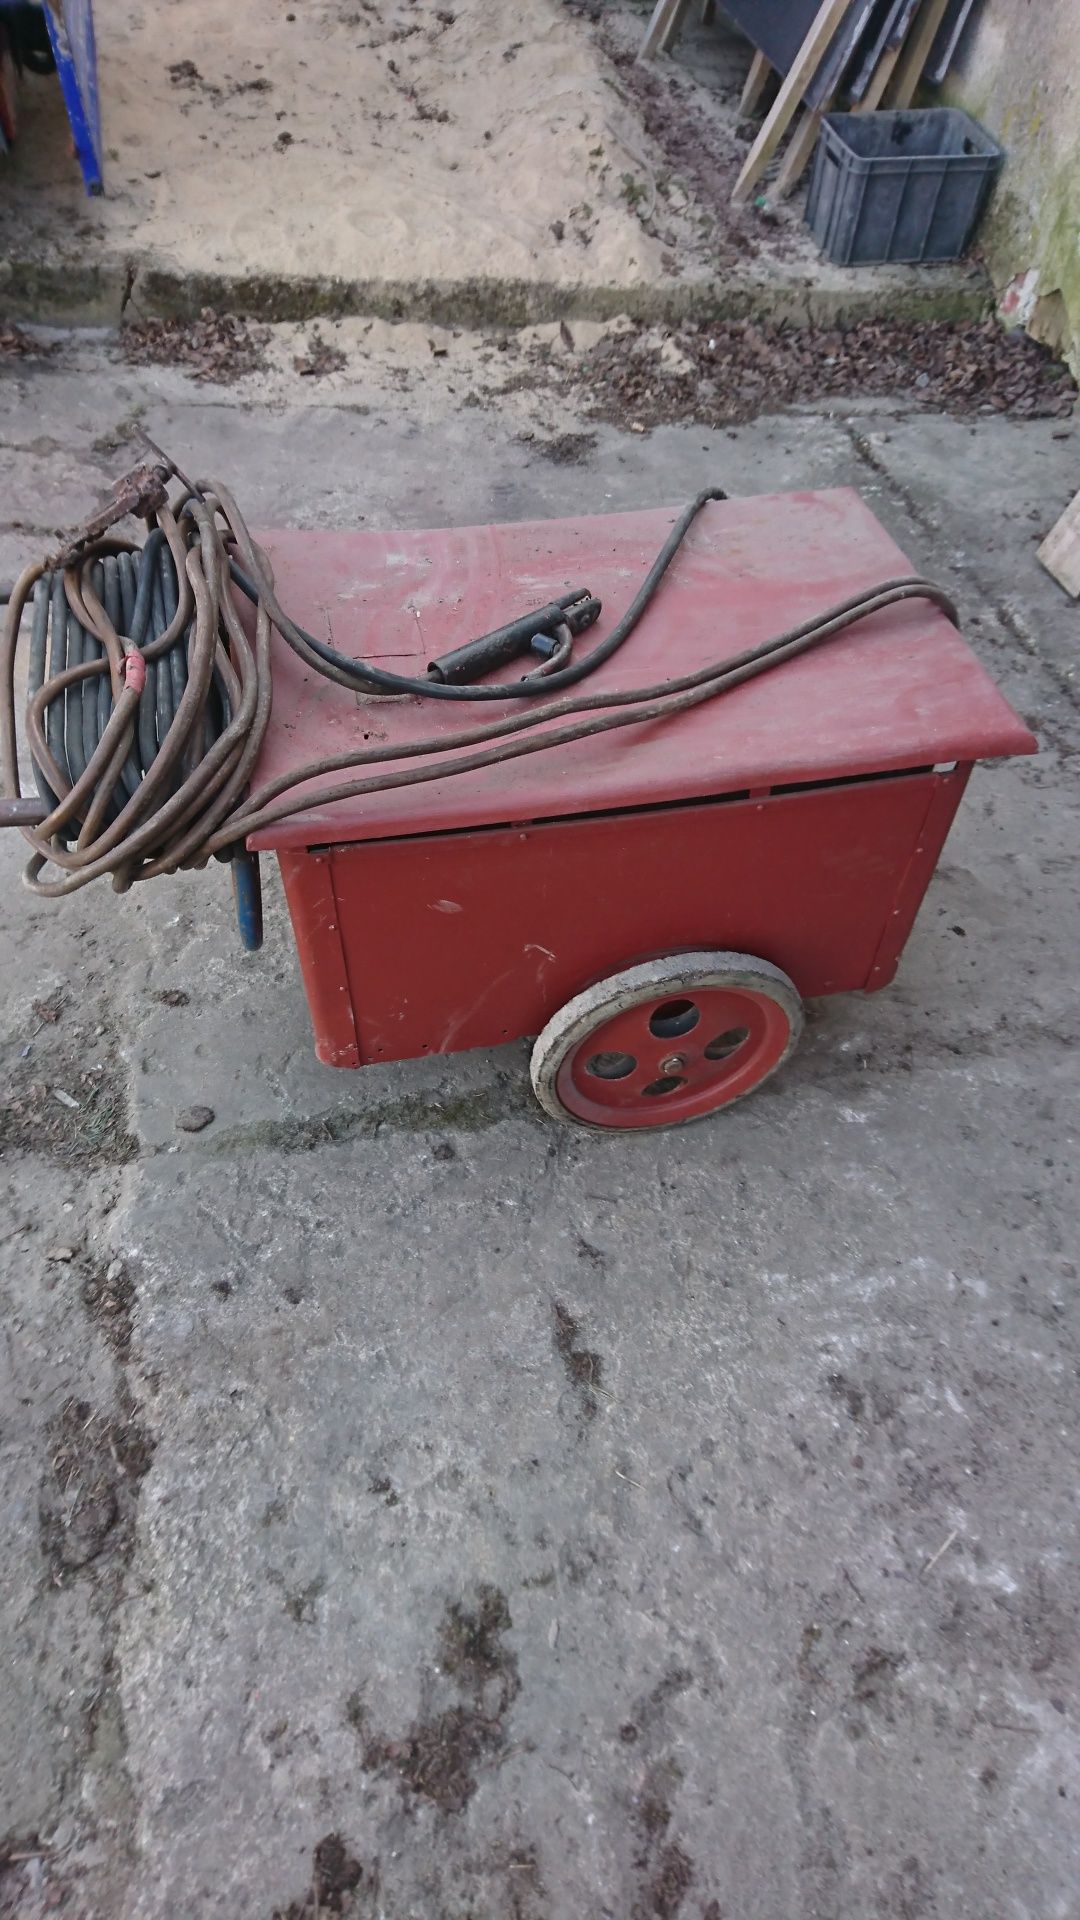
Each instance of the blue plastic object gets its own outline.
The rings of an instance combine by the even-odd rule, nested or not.
[[[92,0],[47,0],[45,11],[47,27],[79,163],[88,194],[100,194],[104,191],[100,113]]]
[[[263,942],[263,913],[261,879],[258,855],[244,850],[235,854],[231,861],[235,905],[239,932],[243,946],[249,952],[259,951]]]

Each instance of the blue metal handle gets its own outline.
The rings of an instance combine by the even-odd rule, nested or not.
[[[79,162],[87,192],[92,195],[103,192],[102,147],[92,0],[53,0],[45,9],[45,19]]]
[[[242,943],[246,951],[253,952],[260,950],[263,940],[263,913],[261,879],[258,854],[242,851],[233,855],[231,866],[237,922]]]

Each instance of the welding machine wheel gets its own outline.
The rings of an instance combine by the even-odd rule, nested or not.
[[[581,992],[557,1011],[536,1040],[531,1057],[531,1082],[541,1106],[554,1118],[597,1129],[654,1129],[699,1119],[750,1093],[782,1065],[800,1037],[803,1021],[801,998],[787,974],[763,959],[734,952],[698,952],[671,955],[628,968]]]

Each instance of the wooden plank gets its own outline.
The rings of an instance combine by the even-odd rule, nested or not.
[[[777,200],[786,198],[798,183],[811,159],[817,144],[824,116],[833,110],[835,97],[826,101],[816,110],[807,109],[787,149],[778,175],[771,189],[770,198]],[[902,40],[894,47],[889,47],[884,51],[860,101],[854,106],[853,111],[859,113],[876,111],[902,52]]]
[[[660,44],[660,49],[665,52],[669,51],[681,30],[685,15],[690,5],[690,0],[676,0],[676,4],[671,14],[666,28],[661,37]]]
[[[950,0],[923,0],[923,5],[911,29],[902,54],[885,94],[884,103],[889,108],[905,109],[910,106],[923,74],[935,39]]]
[[[849,7],[816,74],[804,93],[805,104],[828,112],[827,103],[838,95],[855,53],[873,20],[875,0],[851,0]]]
[[[763,52],[757,51],[754,55],[740,99],[739,106],[739,116],[748,116],[755,112],[772,71],[771,63]]]
[[[1037,558],[1064,590],[1074,598],[1080,598],[1080,494],[1078,492],[1037,550]]]
[[[726,19],[743,31],[753,47],[763,52],[775,72],[782,74],[788,71],[813,24],[821,0],[722,0],[723,12]]]
[[[902,52],[902,42],[893,47],[887,48],[882,55],[862,97],[853,110],[860,113],[872,112],[878,109],[890,82]]]
[[[924,77],[928,81],[934,84],[940,84],[944,81],[973,7],[975,0],[950,0],[942,26],[936,39]]]
[[[657,0],[645,32],[637,58],[642,61],[667,48],[676,29],[687,0]]]
[[[769,192],[770,200],[785,199],[797,184],[814,152],[821,129],[824,113],[832,110],[833,102],[829,101],[820,109],[805,109],[801,120],[788,146],[779,172]]]
[[[849,96],[853,107],[861,100],[873,76],[882,55],[888,47],[903,39],[907,23],[905,19],[903,32],[896,32],[901,16],[914,14],[919,0],[885,0],[886,10],[884,16],[878,15],[872,31],[866,35],[865,43],[859,49],[860,59],[853,73],[849,74]]]
[[[781,142],[808,85],[822,60],[837,26],[847,10],[848,0],[822,0],[821,6],[795,60],[782,83],[776,99],[751,149],[735,184],[731,199],[735,205],[747,201]]]

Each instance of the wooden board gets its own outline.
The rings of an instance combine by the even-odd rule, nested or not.
[[[898,44],[884,51],[862,97],[855,108],[856,112],[868,113],[876,111],[879,107],[892,77],[902,51],[902,45]]]
[[[772,68],[766,55],[759,50],[754,54],[739,103],[739,114],[746,117],[755,111],[766,87]]]
[[[940,85],[945,78],[976,0],[951,0],[934,43],[923,80],[931,84]]]
[[[901,47],[909,25],[918,5],[918,0],[889,0],[884,9],[877,12],[858,51],[858,59],[849,78],[849,89],[852,106],[858,108],[880,69],[881,61],[888,50]]]
[[[848,7],[848,0],[823,0],[812,24],[782,83],[776,99],[751,149],[735,184],[731,199],[737,204],[746,201],[778,148],[827,50],[831,40]]]
[[[788,71],[815,19],[817,8],[814,0],[724,0],[723,12],[765,57],[769,65],[782,75]],[[810,105],[820,106],[826,94],[831,93],[856,44],[865,24],[865,17],[879,0],[849,0],[846,12],[839,22],[826,61],[810,82],[805,97]]]
[[[949,0],[923,0],[922,6],[910,30],[901,57],[886,91],[884,104],[888,107],[904,109],[911,105],[927,64],[931,49],[949,4]]]
[[[646,30],[638,55],[638,60],[644,60],[659,52],[667,50],[676,35],[689,0],[657,0]]]
[[[788,146],[779,172],[771,190],[771,198],[778,200],[785,198],[798,183],[812,157],[817,144],[825,114],[833,110],[835,96],[816,109],[807,107],[800,123]],[[902,51],[902,39],[894,45],[886,45],[867,83],[863,95],[853,109],[858,113],[873,112],[878,108]],[[911,14],[919,0],[902,0]]]
[[[1078,493],[1037,550],[1038,559],[1055,580],[1074,598],[1080,598],[1080,493]]]
[[[768,196],[773,200],[781,200],[787,197],[797,184],[812,156],[819,137],[825,111],[831,111],[832,103],[827,101],[823,109],[806,108],[801,120],[786,149],[781,167]]]
[[[839,94],[855,54],[875,17],[875,10],[882,0],[853,0],[832,40],[817,73],[807,89],[805,98],[808,105],[828,111],[835,96]]]
[[[763,53],[770,66],[782,74],[788,71],[814,21],[820,0],[724,0],[723,10],[726,17],[745,34],[753,46]]]

